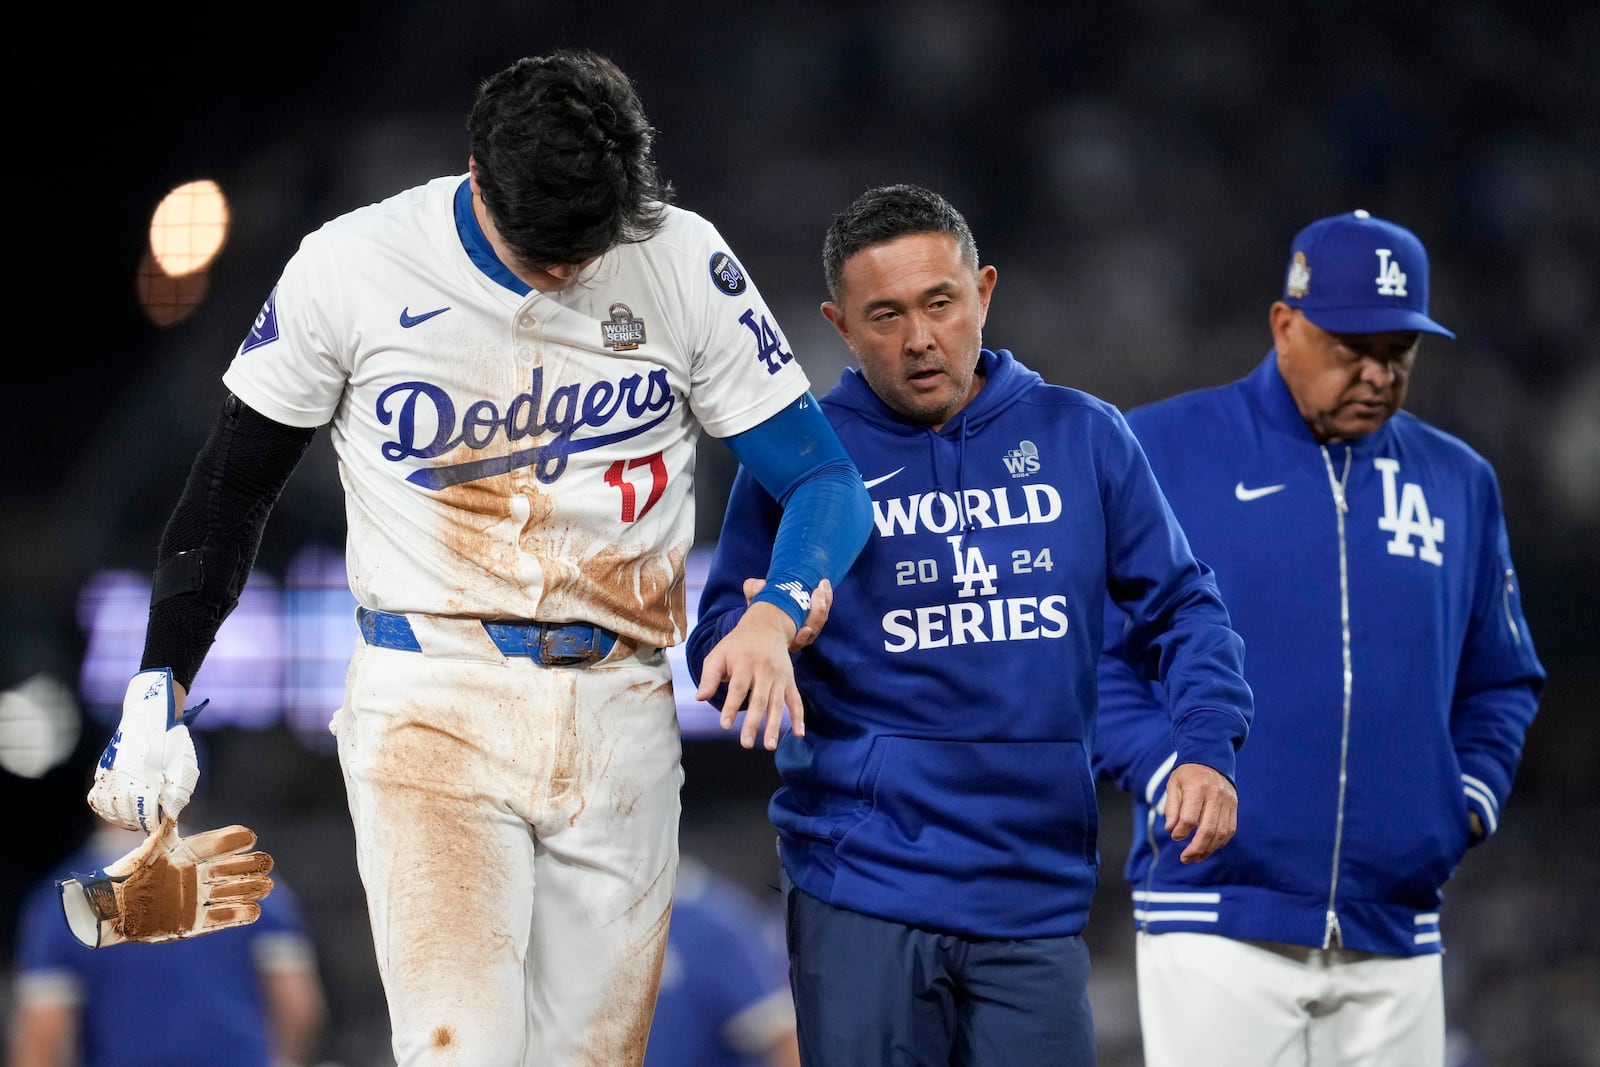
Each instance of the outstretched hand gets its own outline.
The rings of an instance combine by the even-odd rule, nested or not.
[[[1186,763],[1176,767],[1168,778],[1164,803],[1165,827],[1174,841],[1189,841],[1180,857],[1181,862],[1187,864],[1204,860],[1227,844],[1235,834],[1237,823],[1237,792],[1232,783],[1218,771],[1202,764]]]
[[[725,682],[728,690],[721,709],[720,725],[725,729],[731,728],[741,708],[747,710],[739,735],[744,748],[752,748],[765,721],[764,746],[775,751],[781,731],[784,708],[787,704],[793,729],[800,735],[804,734],[803,709],[788,648],[797,635],[795,625],[787,613],[770,603],[758,602],[748,608],[733,629],[714,646],[705,658],[696,699],[710,701]]]
[[[831,583],[824,578],[812,593],[807,618],[797,630],[789,616],[774,605],[754,602],[754,597],[765,587],[765,579],[749,578],[742,585],[748,607],[740,621],[706,656],[696,699],[710,701],[725,681],[728,695],[722,705],[720,725],[730,730],[741,710],[747,710],[739,733],[742,746],[752,749],[759,734],[767,750],[775,750],[780,739],[785,705],[796,736],[804,736],[804,712],[790,656],[812,643],[825,625],[833,599]]]

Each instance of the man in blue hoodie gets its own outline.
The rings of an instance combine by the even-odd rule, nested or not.
[[[1236,844],[1203,869],[1184,864],[1151,828],[1171,798],[1172,740],[1150,719],[1163,697],[1141,677],[1146,650],[1120,639],[1121,606],[1109,605],[1096,766],[1134,796],[1134,835],[1128,863],[1137,929],[1137,972],[1145,1059],[1148,1067],[1333,1067],[1442,1067],[1446,1059],[1440,911],[1442,888],[1469,847],[1494,833],[1545,678],[1522,613],[1495,473],[1465,443],[1401,411],[1422,334],[1454,336],[1430,317],[1427,253],[1413,232],[1360,210],[1313,221],[1293,240],[1282,297],[1269,308],[1274,348],[1247,378],[1129,411],[1128,417],[1198,555],[1210,565],[1250,654],[1248,674],[1258,712],[1238,768],[1244,785]]]
[[[969,225],[943,197],[911,185],[872,188],[832,222],[824,246],[828,318],[859,361],[820,402],[873,496],[874,533],[835,593],[832,616],[797,640],[795,675],[806,706],[805,735],[785,732],[775,754],[783,784],[770,802],[786,881],[789,967],[805,1064],[1028,1064],[1087,1067],[1096,1061],[1083,930],[1096,884],[1098,819],[1091,761],[1097,712],[1096,673],[1107,592],[1126,610],[1128,631],[1167,700],[1151,717],[1179,750],[1165,826],[1189,863],[1205,859],[1232,837],[1237,797],[1230,777],[1253,710],[1242,672],[1242,648],[1207,567],[1195,559],[1121,413],[1092,395],[1046,383],[1007,351],[982,348],[981,333],[998,272],[980,263]],[[780,513],[775,500],[743,469],[737,474],[687,654],[696,679],[707,650],[735,624],[765,575]]]

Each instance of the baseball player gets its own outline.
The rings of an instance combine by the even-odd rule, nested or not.
[[[329,426],[347,498],[349,582],[361,608],[344,703],[333,718],[398,1064],[638,1064],[643,1055],[664,950],[677,861],[681,748],[666,647],[686,636],[684,562],[693,537],[695,445],[701,430],[721,438],[788,508],[765,592],[713,655],[712,676],[736,695],[724,726],[748,703],[740,741],[774,746],[784,709],[804,729],[788,649],[866,540],[871,507],[857,472],[810,395],[808,381],[756,286],[710,221],[673,205],[650,157],[652,132],[628,77],[604,56],[566,49],[518,61],[480,84],[470,115],[468,172],[439,178],[333,220],[303,239],[222,378],[230,393],[160,541],[144,658],[89,798],[105,819],[136,827],[182,806],[195,779],[184,693],[251,568],[268,511],[318,426]]]
[[[1091,1067],[1095,1054],[1083,931],[1097,880],[1097,815],[1090,756],[1096,724],[1095,676],[1107,590],[1131,614],[1130,635],[1166,688],[1150,720],[1180,751],[1166,828],[1198,865],[1232,837],[1235,792],[1229,776],[1252,711],[1242,652],[1208,568],[1193,557],[1132,434],[1114,407],[1079,391],[1046,383],[1007,351],[983,349],[981,333],[998,273],[982,265],[967,221],[943,197],[912,185],[870,189],[833,221],[824,244],[828,318],[859,361],[821,403],[869,482],[875,532],[838,591],[837,610],[795,663],[809,715],[806,734],[784,734],[775,758],[783,781],[770,806],[787,880],[788,943],[801,1053],[805,1064],[1030,1064]],[[779,502],[745,469],[737,475],[687,653],[691,670],[747,615],[745,583],[767,571],[781,534]]]

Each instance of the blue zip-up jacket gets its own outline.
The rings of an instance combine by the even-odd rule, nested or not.
[[[1096,721],[1096,671],[1108,588],[1136,621],[1140,641],[1173,701],[1150,712],[1159,733],[1172,736],[1183,758],[1232,775],[1235,751],[1247,731],[1251,696],[1242,676],[1242,648],[1208,570],[1194,559],[1131,432],[1115,407],[1079,391],[1047,384],[1005,350],[980,353],[984,387],[940,432],[897,416],[851,368],[820,403],[861,472],[873,500],[875,531],[836,591],[832,614],[817,641],[796,655],[796,677],[805,703],[806,735],[784,732],[775,757],[783,784],[769,804],[785,871],[795,885],[835,907],[973,939],[1076,935],[1085,924],[1098,873],[1096,786],[1090,760]],[[737,474],[686,653],[696,680],[706,655],[744,610],[743,580],[764,574],[780,511],[744,471]]]
[[[1443,888],[1469,845],[1469,809],[1492,834],[1508,795],[1545,675],[1523,618],[1496,476],[1488,463],[1463,442],[1403,412],[1355,442],[1319,446],[1297,409],[1271,353],[1246,379],[1131,410],[1128,416],[1198,557],[1210,565],[1247,649],[1246,672],[1257,708],[1247,748],[1240,754],[1238,830],[1230,844],[1202,864],[1182,865],[1171,842],[1155,831],[1173,745],[1149,720],[1160,698],[1131,668],[1113,627],[1120,610],[1108,604],[1108,647],[1100,671],[1102,706],[1096,768],[1134,795],[1135,828],[1127,866],[1137,926],[1152,933],[1187,931],[1405,956],[1442,952],[1439,917]]]

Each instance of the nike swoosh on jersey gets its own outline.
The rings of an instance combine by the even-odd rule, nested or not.
[[[888,480],[903,471],[904,466],[884,475],[870,480],[864,480],[863,484],[865,488],[870,489]]]
[[[1241,482],[1236,483],[1234,492],[1237,499],[1244,502],[1252,501],[1270,495],[1286,488],[1286,484],[1279,484],[1252,488],[1248,488]]]
[[[399,319],[400,327],[408,329],[452,309],[448,306],[435,310],[426,312],[413,316],[409,312],[409,307],[404,308],[400,314]]]

